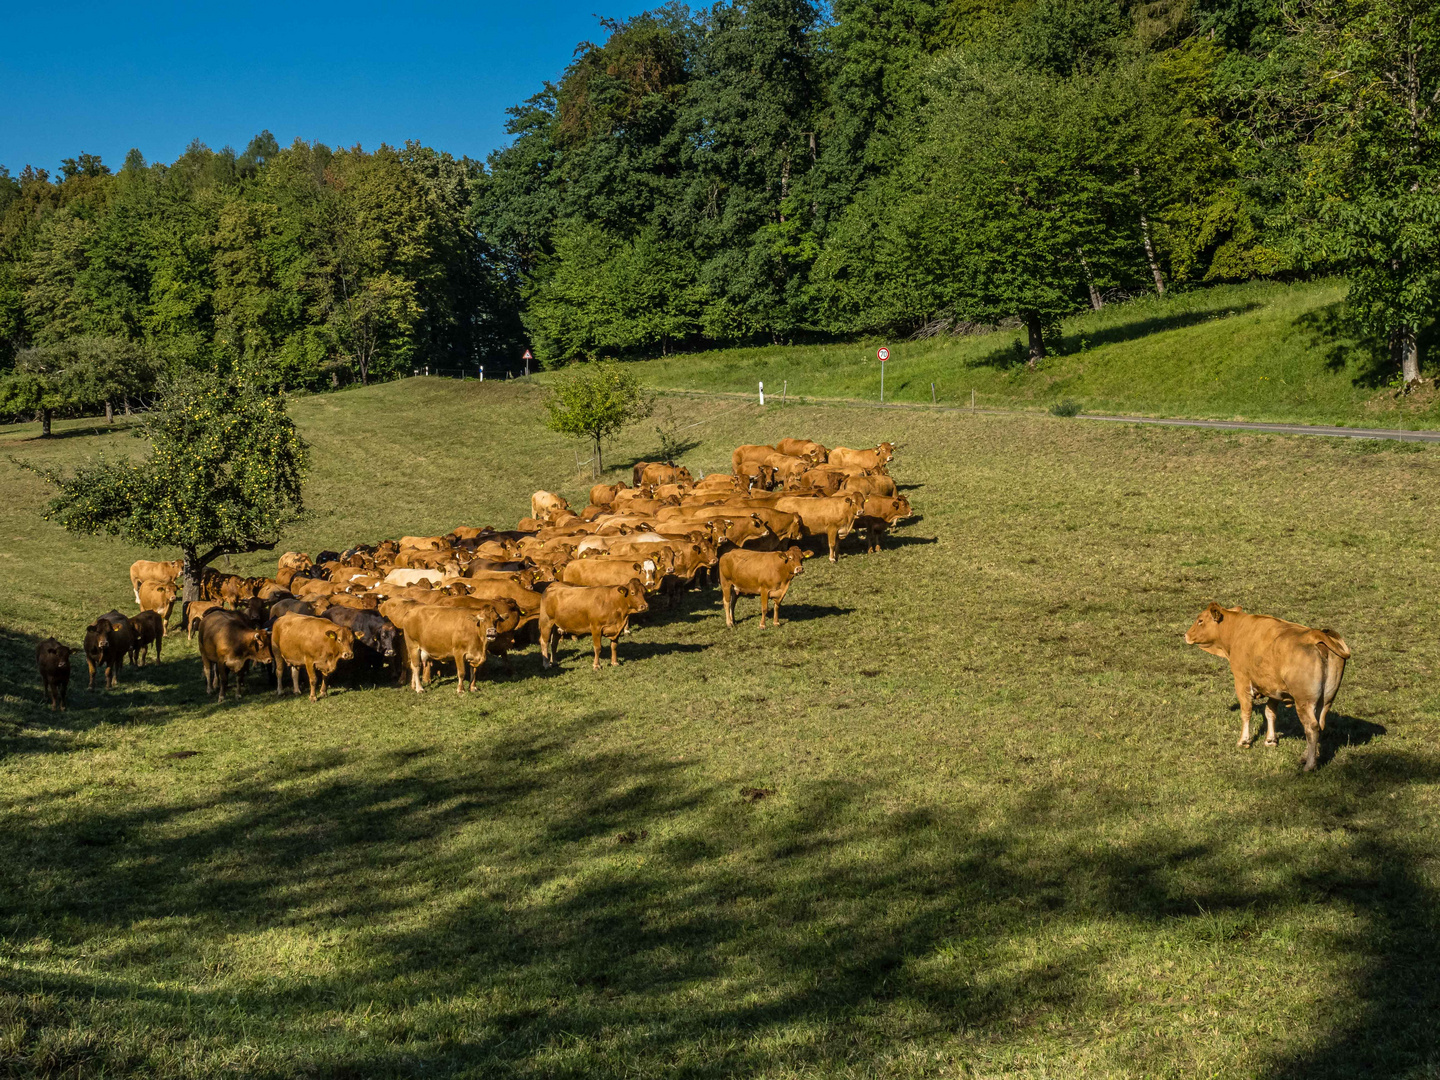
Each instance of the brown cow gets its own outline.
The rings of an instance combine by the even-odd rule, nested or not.
[[[775,446],[760,444],[745,444],[736,448],[732,453],[732,466],[734,474],[738,476],[746,475],[747,470],[746,463],[752,461],[762,461],[768,456],[777,452]]]
[[[843,485],[844,490],[852,491],[868,495],[875,495],[885,497],[895,497],[898,493],[898,489],[893,479],[885,475],[874,475],[856,474],[846,476]]]
[[[177,587],[172,583],[163,583],[145,580],[140,582],[136,590],[138,604],[142,611],[157,613],[161,620],[162,629],[168,630],[168,623],[174,603],[178,594]]]
[[[131,663],[135,666],[143,666],[148,657],[149,646],[153,642],[156,652],[156,664],[160,663],[162,643],[167,627],[161,616],[156,611],[143,611],[138,615],[130,618],[132,637],[130,652]]]
[[[223,703],[229,672],[237,675],[237,694],[243,696],[245,677],[252,662],[268,663],[271,659],[269,630],[254,626],[244,614],[217,607],[207,612],[200,623],[199,648],[207,693],[218,693],[218,701]]]
[[[823,464],[827,461],[829,452],[824,446],[814,441],[790,438],[778,440],[774,447],[777,452],[791,456],[805,458],[815,465]]]
[[[89,688],[93,689],[96,670],[103,666],[105,670],[103,685],[107,689],[118,684],[118,673],[133,643],[133,633],[128,618],[117,611],[113,610],[88,625],[84,641],[84,649],[89,669]]]
[[[766,616],[772,598],[774,606],[773,624],[779,626],[779,608],[793,578],[803,572],[801,549],[793,546],[783,552],[731,550],[719,558],[719,578],[727,627],[734,627],[733,607],[735,595],[758,595],[761,601],[760,628],[764,629]]]
[[[187,641],[192,639],[193,634],[198,628],[205,614],[211,610],[217,609],[222,606],[219,601],[199,600],[182,603],[182,621],[186,627]]]
[[[135,595],[136,603],[140,605],[140,583],[146,581],[175,585],[183,569],[183,560],[160,561],[138,560],[130,566],[130,578]]]
[[[592,637],[594,655],[593,668],[599,671],[602,637],[611,638],[611,666],[618,666],[617,645],[618,637],[625,632],[631,615],[649,610],[639,579],[632,579],[627,585],[592,587],[554,584],[544,593],[540,617],[540,642],[543,668],[552,667],[555,653],[553,638],[556,632],[578,636],[588,632]]]
[[[51,710],[66,711],[68,689],[71,673],[70,659],[72,650],[51,637],[39,642],[36,654],[37,665]]]
[[[653,592],[659,585],[659,574],[656,562],[648,558],[604,556],[594,556],[573,561],[565,566],[559,581],[565,584],[588,587],[626,585],[633,579],[639,579],[647,591]]]
[[[308,554],[299,552],[285,552],[277,561],[277,571],[289,570],[294,571],[307,570],[313,564]]]
[[[588,503],[599,506],[608,506],[612,504],[617,494],[621,491],[627,490],[630,486],[621,481],[614,484],[598,484],[591,486]]]
[[[838,447],[830,451],[827,460],[829,464],[845,467],[852,466],[869,470],[880,470],[893,459],[895,447],[893,443],[885,442],[872,449],[866,450]]]
[[[286,614],[275,621],[270,632],[270,656],[275,668],[277,697],[283,693],[283,674],[286,667],[290,668],[294,693],[300,694],[299,675],[302,665],[306,671],[310,700],[315,701],[326,694],[328,677],[334,672],[339,662],[354,657],[354,632],[332,620],[299,614]],[[316,690],[316,671],[320,674],[318,698]]]
[[[912,516],[911,506],[905,496],[885,497],[872,495],[866,497],[861,511],[856,518],[854,528],[865,531],[865,551],[878,552],[885,534],[899,521]]]
[[[825,495],[834,495],[842,489],[847,479],[847,474],[842,470],[825,466],[821,466],[807,471],[799,478],[803,487],[806,484],[820,494]]]
[[[562,497],[554,493],[541,490],[533,493],[531,500],[531,517],[538,521],[549,523],[554,523],[557,516],[571,512],[568,502]]]
[[[1337,633],[1327,629],[1315,629],[1269,616],[1246,613],[1239,607],[1225,608],[1211,602],[1185,634],[1184,641],[1230,661],[1243,727],[1238,746],[1252,745],[1251,716],[1254,701],[1263,697],[1267,728],[1266,746],[1276,746],[1275,714],[1285,701],[1292,703],[1306,733],[1305,771],[1316,769],[1319,735],[1342,680],[1350,649]]]
[[[476,609],[440,607],[436,606],[405,612],[402,622],[397,621],[404,634],[414,691],[422,693],[421,674],[431,660],[453,660],[457,669],[457,693],[464,694],[468,664],[470,669],[469,690],[474,691],[480,668],[486,660],[488,643],[496,637],[497,612],[493,606]]]
[[[829,497],[803,497],[787,496],[776,499],[775,508],[785,512],[799,514],[806,537],[826,536],[829,547],[829,559],[833,563],[838,561],[841,540],[849,534],[864,503],[863,497],[855,494],[845,494]]]

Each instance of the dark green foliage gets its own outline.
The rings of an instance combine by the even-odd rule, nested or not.
[[[135,150],[116,175],[90,154],[66,160],[56,182],[39,169],[0,181],[0,369],[25,345],[58,345],[78,336],[94,335],[131,340],[170,367],[244,371],[266,386],[323,386],[408,373],[413,362],[465,367],[517,339],[514,293],[474,225],[472,210],[483,173],[478,165],[411,143],[400,149],[338,151],[301,142],[283,151],[265,131],[239,156],[195,143],[173,164],[148,166]]]

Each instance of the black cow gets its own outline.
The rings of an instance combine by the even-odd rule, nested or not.
[[[356,663],[373,671],[379,671],[387,660],[396,663],[397,681],[403,681],[407,664],[403,660],[403,635],[397,627],[377,612],[350,608],[340,605],[333,605],[326,610],[323,617],[352,630],[355,637],[355,657]]]
[[[70,660],[71,650],[53,638],[48,638],[38,644],[36,656],[38,669],[52,710],[66,711],[67,696],[71,670]]]
[[[315,616],[315,611],[312,605],[301,599],[290,597],[275,602],[269,609],[267,628],[273,628],[274,622],[283,615],[290,614],[299,614],[309,616]]]

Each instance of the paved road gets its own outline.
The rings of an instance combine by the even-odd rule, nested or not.
[[[1358,439],[1377,439],[1440,444],[1440,431],[1341,427],[1337,426],[1149,417],[1082,413],[1074,419],[1122,423],[1188,427]],[[1014,410],[900,403],[873,403],[842,399],[805,397],[802,402],[809,404],[874,409],[969,413],[988,415],[1038,415],[1034,412]],[[686,396],[711,397],[758,402],[755,394],[664,389],[662,393]],[[768,400],[773,404],[777,399],[772,396]]]

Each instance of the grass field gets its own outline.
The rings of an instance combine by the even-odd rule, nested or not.
[[[1340,322],[1344,283],[1326,281],[1295,285],[1259,282],[1147,297],[1065,320],[1062,351],[1030,371],[1021,360],[1019,331],[914,341],[875,341],[833,345],[731,349],[646,363],[646,377],[655,386],[753,393],[762,380],[769,394],[816,398],[879,399],[877,345],[890,348],[885,387],[887,401],[930,403],[932,382],[939,404],[969,405],[973,389],[979,407],[1040,408],[1070,398],[1090,412],[1423,428],[1440,427],[1440,399],[1432,389],[1400,399],[1383,385],[1391,374],[1386,357],[1378,359],[1346,334]]]
[[[162,665],[125,671],[118,691],[89,693],[78,674],[66,716],[42,708],[29,653],[44,634],[78,645],[88,617],[131,602],[125,567],[145,551],[64,534],[37,517],[46,490],[9,459],[58,464],[140,449],[137,440],[69,422],[48,442],[23,427],[0,434],[0,1076],[1252,1077],[1437,1076],[1440,973],[1435,964],[1440,856],[1440,648],[1434,633],[1440,449],[1102,425],[1046,417],[904,413],[679,399],[673,404],[697,441],[684,460],[714,470],[734,445],[801,433],[835,444],[904,443],[893,469],[920,514],[880,555],[811,560],[793,588],[779,630],[758,631],[754,600],[727,633],[715,593],[696,593],[677,615],[652,614],[621,645],[622,667],[594,672],[573,642],[559,671],[542,674],[533,648],[517,657],[518,672],[458,701],[448,678],[433,692],[344,688],[320,703],[259,692],[220,707],[206,699],[193,646],[171,637]],[[579,495],[573,446],[542,430],[533,387],[416,380],[296,401],[292,410],[316,450],[307,518],[285,542],[302,549],[518,518],[537,485]],[[1336,628],[1355,652],[1313,775],[1300,775],[1300,725],[1287,712],[1279,748],[1241,750],[1226,665],[1180,641],[1195,613],[1211,598]],[[613,450],[617,465],[655,449],[642,429]]]

